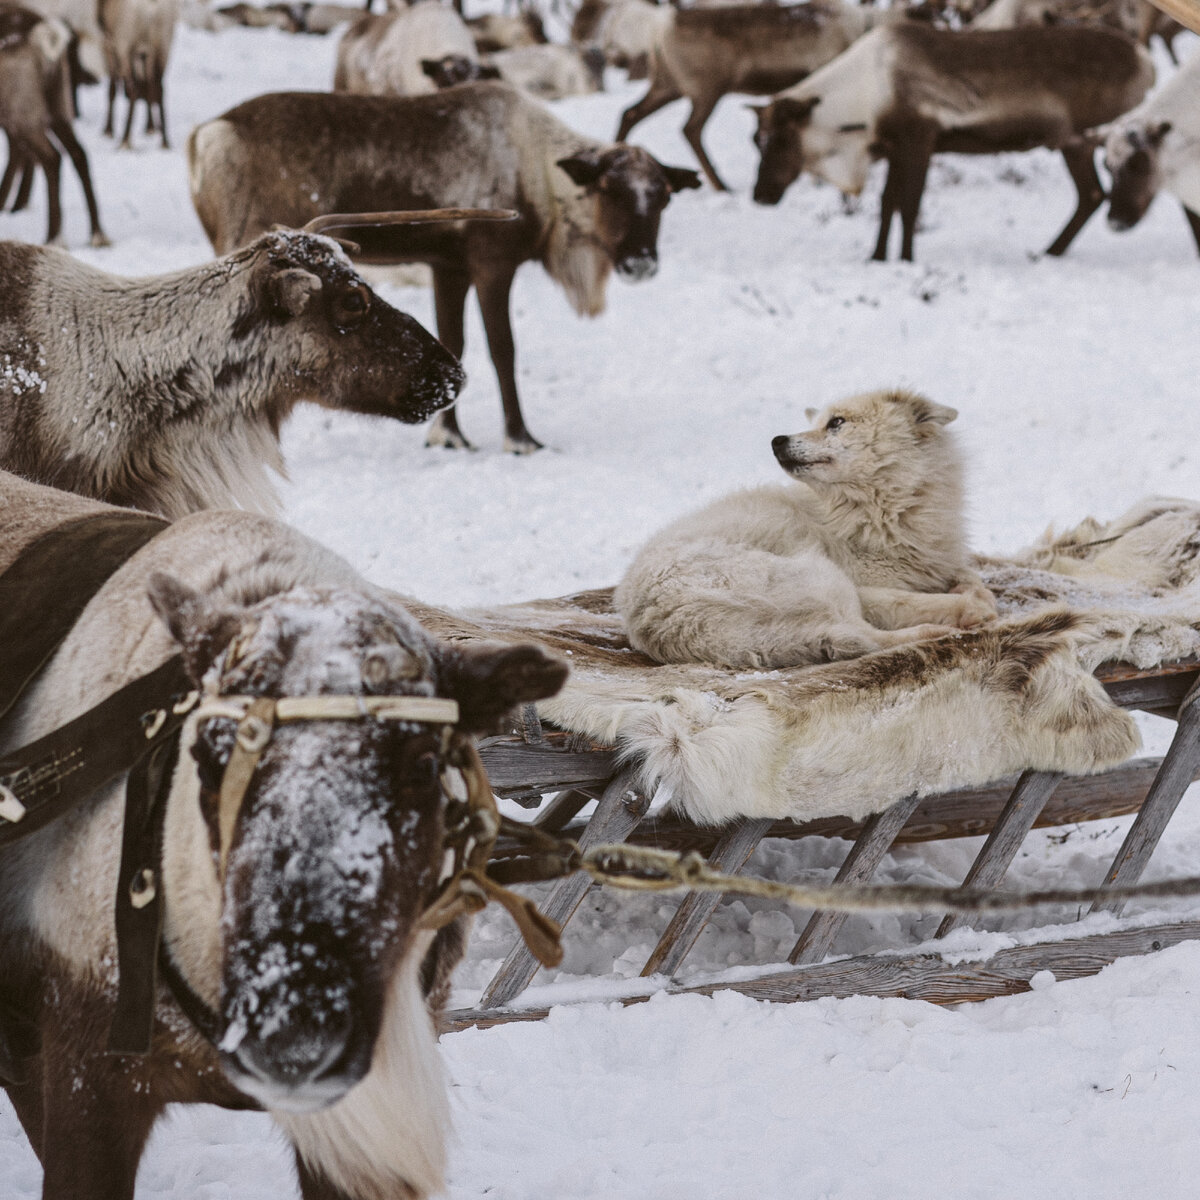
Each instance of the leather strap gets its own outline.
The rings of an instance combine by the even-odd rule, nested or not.
[[[169,524],[164,519],[147,514],[117,511],[87,516],[59,525],[27,546],[0,577],[0,718],[4,717],[66,636],[89,602],[116,570]]]
[[[188,710],[189,681],[179,655],[114,693],[83,715],[9,755],[0,756],[0,847],[45,825],[131,768],[154,745],[171,737],[182,725]]]

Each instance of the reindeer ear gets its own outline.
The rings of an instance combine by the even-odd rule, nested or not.
[[[151,604],[181,648],[187,673],[197,686],[208,669],[237,633],[241,623],[241,610],[219,609],[205,596],[174,576],[161,572],[154,572],[148,582],[148,593]]]
[[[323,283],[318,276],[301,268],[285,268],[274,275],[270,284],[270,295],[276,307],[291,316],[296,317],[305,310],[313,294],[321,290]]]
[[[673,192],[678,192],[685,189],[701,187],[701,180],[699,174],[693,169],[662,165],[662,169]]]
[[[1146,139],[1149,144],[1156,147],[1161,145],[1164,138],[1173,128],[1172,122],[1168,121],[1163,121],[1148,129],[1146,133]]]
[[[810,117],[813,110],[820,102],[820,96],[800,98],[785,96],[774,101],[773,106],[777,115],[784,120],[799,122],[805,121]]]
[[[589,151],[556,160],[556,165],[568,175],[573,182],[581,186],[587,186],[596,182],[603,173],[604,169],[599,151]]]
[[[549,697],[558,692],[569,674],[566,662],[531,643],[503,645],[492,642],[446,647],[439,669],[439,692],[458,700],[460,708],[460,722],[465,729],[480,731],[490,729],[501,716],[520,705]]]
[[[819,412],[819,409],[810,406],[805,409],[806,420],[813,421]]]

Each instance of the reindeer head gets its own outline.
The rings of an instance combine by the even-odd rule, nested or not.
[[[421,954],[428,939],[417,926],[443,871],[445,800],[440,780],[449,734],[445,713],[423,719],[298,719],[268,727],[232,813],[228,812],[230,761],[254,727],[221,713],[221,697],[250,698],[285,720],[285,698],[338,696],[367,702],[373,696],[441,698],[457,702],[457,733],[487,728],[510,706],[554,694],[565,678],[566,666],[534,645],[450,647],[433,640],[402,608],[352,591],[296,589],[244,609],[227,607],[161,573],[151,580],[151,600],[182,648],[186,667],[206,696],[190,727],[201,818],[220,895],[219,976],[206,989],[217,1012],[221,1066],[234,1085],[268,1107],[299,1113],[326,1106],[341,1098],[369,1070],[390,984],[405,957]]]
[[[846,194],[858,195],[865,185],[871,160],[877,149],[868,125],[858,121],[834,124],[820,119],[822,96],[793,96],[784,94],[764,106],[749,105],[758,120],[754,141],[762,157],[753,195],[758,204],[777,205],[787,189],[804,170],[831,183]]]
[[[226,367],[216,375],[240,379],[240,372],[265,375],[269,363],[271,380],[278,383],[277,408],[286,412],[296,400],[310,400],[332,407],[396,418],[407,423],[419,423],[454,401],[466,377],[459,363],[418,321],[383,301],[356,272],[336,241],[304,232],[278,231],[263,235],[234,258],[249,262],[252,275],[244,303],[233,319]]]
[[[657,237],[661,215],[674,192],[701,186],[698,174],[690,169],[663,165],[642,148],[620,144],[604,149],[592,149],[558,160],[557,164],[572,180],[597,198],[598,210],[595,233],[619,274],[635,281],[651,277],[657,272]]]
[[[1168,120],[1150,124],[1119,125],[1109,132],[1105,145],[1105,165],[1112,178],[1109,200],[1108,224],[1116,231],[1125,231],[1141,220],[1162,183],[1161,144],[1173,127]]]

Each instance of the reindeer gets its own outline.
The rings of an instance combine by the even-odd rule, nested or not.
[[[579,313],[593,316],[603,310],[606,281],[612,269],[633,280],[651,277],[657,269],[657,234],[661,214],[674,191],[700,186],[695,171],[662,165],[640,148],[600,143],[574,133],[531,99],[506,84],[472,83],[428,96],[396,97],[283,93],[258,97],[195,129],[187,147],[193,202],[216,253],[225,253],[278,222],[298,225],[331,208],[425,207],[437,197],[509,208],[520,214],[512,223],[356,233],[362,259],[379,262],[426,262],[432,266],[439,337],[450,352],[462,355],[464,300],[475,286],[504,407],[506,450],[526,454],[541,446],[526,429],[517,392],[509,298],[515,271],[524,262],[539,259]],[[427,440],[434,445],[467,447],[452,408],[438,416]]]
[[[276,508],[266,468],[283,471],[278,441],[280,425],[300,400],[417,423],[454,399],[464,379],[459,362],[411,317],[394,309],[367,288],[337,244],[315,232],[276,231],[210,264],[145,279],[117,278],[55,250],[0,241],[0,276],[6,281],[0,311],[0,466],[90,496],[174,516],[209,507]],[[343,228],[363,218],[332,214],[323,224]],[[369,219],[405,220],[446,214],[375,214]]]
[[[73,35],[63,21],[40,17],[36,12],[14,5],[1,5],[0,10],[0,126],[8,136],[9,159],[0,188],[0,209],[18,173],[24,172],[16,197],[16,207],[21,209],[28,197],[35,162],[45,173],[48,193],[48,243],[61,240],[62,218],[60,195],[61,149],[69,156],[83,187],[91,228],[91,244],[98,247],[110,245],[101,225],[87,157],[73,130],[68,53]]]
[[[335,555],[279,523],[246,512],[198,513],[163,530],[111,576],[3,726],[0,756],[27,745],[178,655],[185,683],[200,695],[180,734],[177,765],[161,785],[161,854],[120,877],[126,775],[100,786],[57,820],[5,846],[0,856],[0,1030],[18,1062],[3,1083],[44,1171],[43,1200],[133,1200],[138,1161],[152,1129],[169,1102],[266,1109],[294,1147],[301,1193],[310,1200],[422,1200],[442,1189],[450,1107],[430,1013],[466,934],[464,917],[433,933],[445,865],[450,822],[445,775],[463,767],[477,794],[469,734],[490,730],[506,709],[554,694],[566,676],[566,665],[532,644],[456,646],[434,640],[392,596],[373,588]],[[106,1053],[118,995],[115,880],[121,891],[162,905],[160,983],[149,993],[153,1030],[147,1054]],[[40,511],[54,513],[57,493],[0,473],[0,545]],[[115,511],[88,504],[88,517]]]
[[[1166,190],[1180,202],[1197,246],[1200,251],[1200,155],[1197,151],[1200,128],[1196,107],[1200,102],[1200,58],[1192,57],[1161,90],[1113,124],[1106,132],[1104,160],[1112,179],[1108,217],[1109,226],[1118,232],[1130,229],[1140,221],[1159,190]]]
[[[164,106],[163,81],[179,16],[181,0],[100,0],[99,16],[104,35],[109,77],[107,116],[104,131],[109,137],[114,135],[115,98],[119,86],[124,92],[128,105],[123,135],[119,144],[123,148],[130,148],[134,110],[139,100],[147,106],[146,133],[159,130],[162,148],[169,148]]]
[[[474,39],[460,16],[436,0],[422,0],[411,7],[379,15],[362,17],[347,29],[338,47],[333,90],[378,95],[418,95],[434,91],[436,86],[422,67],[423,60],[434,60],[451,55],[477,67],[479,60]]]
[[[728,191],[704,149],[701,134],[719,99],[729,92],[770,94],[795,83],[840,54],[866,30],[874,18],[872,11],[857,5],[843,5],[836,0],[814,0],[810,3],[790,5],[757,4],[714,8],[667,10],[655,46],[647,95],[623,112],[615,138],[622,142],[637,124],[675,99],[686,96],[692,107],[682,131],[714,189]]]
[[[872,159],[886,158],[888,169],[874,260],[885,261],[892,217],[899,211],[903,232],[901,258],[912,262],[915,226],[930,159],[936,151],[984,154],[1046,146],[1061,151],[1078,193],[1077,209],[1046,253],[1061,256],[1105,196],[1094,165],[1094,142],[1084,133],[1134,107],[1154,81],[1154,68],[1146,50],[1107,28],[1060,26],[953,32],[907,21],[875,28],[835,61],[757,110],[756,144],[762,156],[753,196],[757,203],[775,205],[803,169],[855,196],[862,191]]]

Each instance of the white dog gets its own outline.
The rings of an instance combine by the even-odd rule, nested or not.
[[[994,599],[967,564],[962,511],[962,465],[953,436],[945,428],[957,411],[898,389],[864,394],[830,406],[816,416],[812,432],[774,438],[772,448],[782,468],[799,483],[756,488],[725,497],[665,528],[641,550],[615,593],[633,647],[662,662],[700,662],[731,668],[779,668],[847,658],[977,625],[997,615]]]

